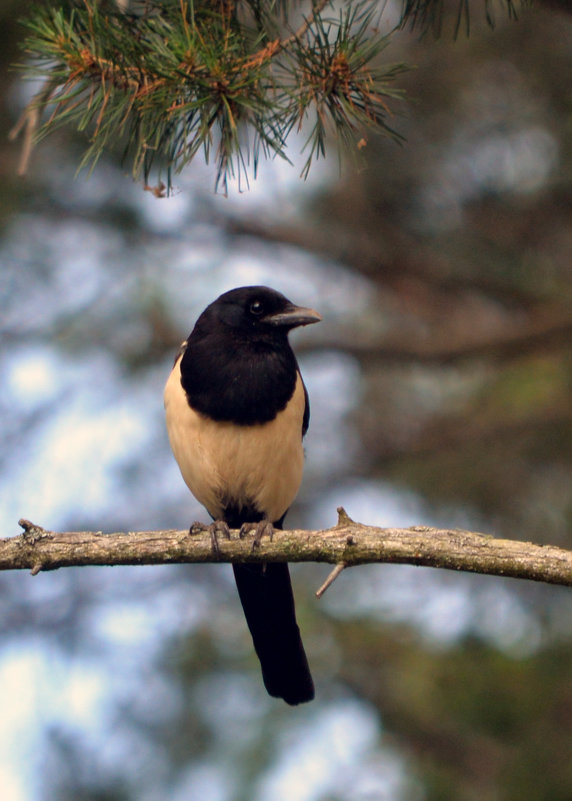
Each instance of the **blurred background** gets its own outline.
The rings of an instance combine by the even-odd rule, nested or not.
[[[214,172],[199,162],[177,180],[175,196],[161,200],[134,184],[111,154],[90,176],[75,176],[83,141],[66,130],[37,147],[26,179],[17,178],[19,147],[7,138],[32,91],[9,66],[20,58],[22,0],[0,0],[0,338],[0,536],[17,535],[20,516],[52,529],[128,530],[181,527],[207,516],[188,494],[168,448],[161,395],[177,347],[204,306],[229,287],[264,282],[324,314],[323,324],[292,336],[312,402],[305,482],[287,523],[319,529],[335,524],[338,504],[360,522],[382,525],[442,524],[572,548],[572,15],[557,3],[523,11],[515,22],[499,11],[493,31],[483,22],[483,2],[474,0],[470,38],[399,33],[383,57],[418,65],[400,81],[414,102],[396,109],[395,126],[407,139],[403,146],[370,137],[364,169],[339,172],[336,157],[318,164],[304,184],[299,178],[301,140],[292,139],[290,154],[299,167],[266,162],[248,192],[233,185],[227,198],[213,194]],[[266,696],[228,566],[205,566],[69,569],[32,577],[24,572],[0,575],[0,784],[2,801],[480,801],[568,801],[572,796],[572,596],[567,588],[400,566],[368,566],[345,571],[320,602],[313,595],[330,568],[300,564],[293,569],[299,619],[317,686],[317,701],[296,709]],[[383,19],[390,28],[397,14],[389,2]]]

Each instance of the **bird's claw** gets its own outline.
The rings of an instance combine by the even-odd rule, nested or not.
[[[226,539],[231,540],[229,525],[227,523],[221,520],[217,520],[208,526],[208,530],[210,535],[212,551],[216,557],[220,557],[221,554],[218,540],[218,534],[222,535]]]
[[[229,540],[231,539],[229,526],[225,521],[217,520],[208,525],[198,522],[193,523],[189,530],[189,535],[195,535],[199,533],[208,532],[210,537],[213,555],[218,558],[221,554],[218,538],[219,534]]]
[[[241,539],[254,530],[254,537],[252,545],[252,551],[259,547],[264,536],[268,536],[271,542],[273,540],[274,530],[273,524],[268,519],[264,519],[256,523],[243,523],[240,530],[239,535]]]
[[[208,525],[198,521],[194,521],[191,525],[188,532],[189,536],[195,536],[205,532],[208,528]]]

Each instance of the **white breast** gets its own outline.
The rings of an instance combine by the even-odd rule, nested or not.
[[[170,443],[183,477],[191,492],[215,520],[222,517],[225,501],[241,506],[253,503],[271,522],[280,519],[294,500],[301,482],[303,470],[302,424],[305,405],[303,384],[299,374],[293,396],[287,407],[271,422],[250,426],[241,426],[228,422],[215,422],[191,409],[181,383],[180,361],[179,357],[168,379],[164,393],[167,427]]]

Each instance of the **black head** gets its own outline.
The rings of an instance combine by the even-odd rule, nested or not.
[[[284,408],[294,392],[297,380],[298,368],[295,356],[288,341],[288,332],[293,328],[317,322],[322,318],[312,309],[296,306],[279,292],[263,286],[237,288],[223,294],[207,307],[200,316],[187,341],[181,361],[181,381],[191,407],[214,420],[231,421],[241,425],[252,425],[270,421]],[[301,434],[306,431],[308,419],[308,407],[307,402]]]
[[[198,329],[215,325],[231,329],[236,334],[242,333],[248,337],[263,338],[284,335],[293,328],[319,322],[322,318],[315,310],[295,305],[279,292],[264,286],[249,286],[231,290],[223,294],[207,307],[197,322]]]

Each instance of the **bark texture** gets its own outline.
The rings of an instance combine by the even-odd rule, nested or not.
[[[572,587],[572,552],[553,546],[545,546],[514,540],[498,539],[488,535],[457,529],[443,529],[420,526],[403,529],[373,527],[354,522],[340,507],[338,524],[330,529],[313,531],[294,530],[276,531],[272,539],[266,538],[254,549],[252,537],[240,538],[238,531],[232,531],[230,540],[219,537],[217,552],[213,550],[211,534],[197,526],[189,530],[176,530],[104,533],[100,532],[52,532],[25,520],[18,521],[24,531],[20,535],[0,540],[0,570],[30,569],[33,574],[62,567],[223,562],[324,562],[336,565],[337,569],[369,563],[399,563],[526,579]]]

